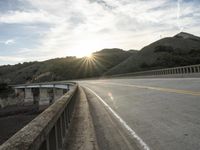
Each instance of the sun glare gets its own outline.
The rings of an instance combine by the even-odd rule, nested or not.
[[[93,55],[91,54],[87,54],[85,57],[89,59],[92,59],[93,57]]]
[[[79,58],[85,57],[89,57],[87,58],[92,57],[92,52],[90,51],[85,51],[87,50],[83,51],[85,50],[81,51],[73,51],[75,52],[71,55],[74,55]]]
[[[92,56],[92,52],[93,54],[94,50],[99,50],[103,48],[101,47],[106,47],[108,46],[103,43],[104,42],[99,41],[99,39],[90,38],[86,38],[86,39],[81,41],[77,41],[77,42],[76,46],[74,46],[70,49],[73,49],[73,52],[69,55],[73,55],[79,58],[86,57],[91,58]]]

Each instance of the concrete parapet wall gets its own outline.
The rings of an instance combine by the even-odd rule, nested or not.
[[[179,67],[169,68],[162,69],[152,70],[137,72],[121,74],[108,76],[104,76],[103,78],[111,78],[128,77],[140,77],[138,78],[145,77],[167,77],[178,77],[178,78],[182,77],[186,78],[187,77],[200,77],[200,65],[193,65],[189,66],[183,66]]]
[[[32,121],[13,136],[3,144],[0,146],[0,150],[60,150],[63,148],[63,144],[64,140],[66,137],[67,130],[69,129],[69,124],[71,120],[73,111],[74,110],[75,100],[74,96],[76,95],[77,89],[77,85],[74,86],[76,87],[72,89],[63,96]]]

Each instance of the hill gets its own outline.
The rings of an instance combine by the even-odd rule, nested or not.
[[[15,84],[33,82],[53,81],[60,80],[67,80],[72,79],[92,77],[99,76],[113,67],[117,65],[126,59],[132,54],[136,51],[125,51],[120,49],[114,48],[112,49],[104,49],[100,51],[93,53],[93,58],[80,58],[72,57],[58,58],[45,61],[41,62],[26,62],[22,64],[10,65],[0,66],[0,83],[4,83]]]
[[[125,51],[121,49],[116,48],[110,49],[104,49],[93,53],[93,57],[89,58],[86,57],[82,58],[70,57],[51,59],[46,61],[40,62],[26,62],[22,64],[0,66],[0,83],[4,83],[15,84],[33,82],[55,81],[60,80],[66,80],[83,78],[96,77],[103,75],[110,75],[124,73],[154,69],[158,69],[162,68],[179,66],[196,64],[200,64],[200,37],[195,36],[188,33],[182,32],[172,37],[169,37],[161,39],[143,48],[139,51],[133,50]]]
[[[107,75],[118,74],[123,73],[139,71],[147,70],[152,69],[159,69],[169,67],[183,66],[186,65],[199,64],[200,62],[200,37],[195,36],[191,34],[183,32],[182,32],[172,37],[170,37],[164,38],[153,43],[143,48],[135,55],[130,56],[129,58],[118,65],[112,68],[104,74]]]

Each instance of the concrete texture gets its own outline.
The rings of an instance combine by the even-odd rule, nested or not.
[[[25,97],[24,102],[27,103],[33,103],[33,96],[32,89],[30,88],[26,88],[25,91]]]
[[[70,131],[68,136],[67,141],[66,149],[69,150],[98,150],[98,148],[96,140],[96,136],[94,130],[92,119],[89,110],[88,101],[84,92],[82,88],[79,88],[79,91],[77,99],[77,103],[75,109],[75,113],[72,122]]]
[[[50,96],[48,90],[50,89],[44,88],[40,88],[39,91],[40,89],[40,94],[39,105],[49,105],[50,103]]]

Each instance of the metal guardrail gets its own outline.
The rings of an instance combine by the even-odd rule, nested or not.
[[[4,143],[0,146],[0,150],[61,150],[63,149],[70,123],[74,109],[76,93],[78,89],[78,84],[74,84],[75,88],[72,89],[54,103],[50,106],[42,113],[33,120],[28,124],[9,139]]]
[[[115,75],[109,76],[111,77],[115,77],[130,76],[153,76],[168,75],[183,74],[181,75],[187,74],[200,73],[200,63],[199,65],[195,65],[185,66],[170,68],[161,69],[146,71],[142,71],[138,72],[128,73]]]

